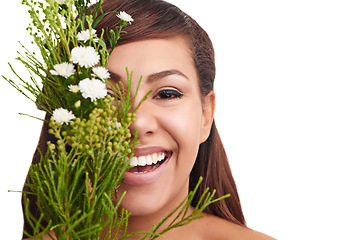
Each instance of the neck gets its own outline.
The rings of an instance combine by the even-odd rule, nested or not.
[[[168,217],[181,203],[186,197],[188,193],[188,187],[179,193],[171,200],[164,206],[158,210],[153,212],[150,214],[136,214],[138,215],[130,214],[127,227],[126,235],[130,235],[134,233],[143,232],[151,232],[155,225],[156,227],[160,222],[162,223],[155,232],[158,234],[165,230],[169,225],[175,219],[179,212],[181,208],[179,209],[169,217]],[[135,235],[126,239],[136,240],[141,239],[146,235],[143,234],[141,235]],[[191,214],[193,209],[191,206],[187,212],[187,216]],[[112,234],[119,233],[116,229],[112,229]],[[119,235],[120,238],[123,237],[123,229]],[[105,234],[109,229],[104,229],[103,233]],[[163,221],[166,217],[167,219]]]
[[[129,217],[128,227],[127,235],[136,232],[148,232],[158,226],[158,229],[154,232],[157,234],[163,233],[161,234],[166,237],[163,239],[174,239],[173,234],[178,235],[183,235],[182,230],[185,227],[177,228],[173,229],[168,232],[162,232],[171,224],[178,214],[180,210],[177,210],[174,214],[164,221],[163,221],[165,217],[169,216],[168,215],[164,215],[156,217],[151,215],[150,219],[152,220],[148,220],[149,218],[143,216],[141,217]],[[146,235],[143,234],[141,235],[137,235],[126,239],[136,240],[141,239]],[[186,215],[187,216],[189,216],[192,212],[194,207],[190,207]],[[158,223],[163,222],[160,226],[152,224],[153,222]],[[176,219],[175,223],[181,220],[182,219]]]
[[[156,233],[160,233],[166,229],[169,225],[169,224],[173,222],[180,211],[181,208],[179,209],[170,216],[169,216],[181,203],[187,195],[187,191],[185,194],[179,194],[176,199],[175,199],[165,206],[158,211],[151,214],[145,215],[130,215],[128,223],[127,234],[138,232],[148,232],[152,230],[155,226],[159,226],[155,232]],[[129,239],[141,239],[145,235],[141,235]],[[193,208],[189,208],[187,215],[191,214]],[[163,223],[160,226],[159,223]],[[167,219],[164,221],[165,217]]]

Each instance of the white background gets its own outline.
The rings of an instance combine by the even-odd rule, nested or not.
[[[280,239],[360,239],[359,227],[360,223],[359,165],[360,153],[360,72],[360,18],[358,1],[342,0],[301,0],[296,1],[282,0],[221,1],[207,0],[171,0],[197,20],[209,34],[213,41],[216,51],[217,73],[215,89],[217,96],[216,121],[228,154],[239,192],[248,226]],[[37,111],[34,105],[4,81],[0,80],[1,123],[0,214],[0,239],[21,239],[22,219],[19,193],[8,193],[7,190],[21,190],[39,136],[41,121],[16,114],[20,112],[42,117],[43,113]],[[22,69],[14,59],[19,48],[18,39],[28,46],[30,42],[25,29],[28,23],[26,9],[17,1],[8,1],[1,8],[0,20],[1,28],[0,75],[13,76],[6,64],[10,61],[18,70]],[[27,76],[26,72],[21,72],[22,76]]]

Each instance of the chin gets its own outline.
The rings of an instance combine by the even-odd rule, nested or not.
[[[126,192],[126,194],[120,206],[131,212],[131,216],[141,216],[162,214],[166,216],[168,214],[184,200],[188,193],[188,185],[189,179],[188,177],[189,173],[182,174],[180,175],[187,176],[183,179],[177,174],[176,167],[176,161],[172,161],[175,156],[173,155],[168,155],[169,157],[158,169],[162,172],[161,176],[156,181],[146,184],[135,184],[135,185],[124,182],[120,187],[118,196],[121,197],[121,193]],[[138,175],[142,173],[134,173]],[[164,167],[164,169],[159,169],[159,168]]]

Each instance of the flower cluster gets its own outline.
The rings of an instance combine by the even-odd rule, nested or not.
[[[116,43],[120,37],[121,30],[126,24],[130,24],[135,20],[123,10],[114,16],[119,18],[119,25],[112,30],[106,33],[111,45],[110,50],[106,47],[103,36],[97,36],[95,19],[88,16],[81,16],[86,13],[86,8],[81,7],[81,3],[75,3],[79,15],[77,20],[79,28],[73,28],[71,24],[75,19],[67,21],[67,29],[71,29],[72,34],[56,30],[57,26],[53,25],[54,32],[59,33],[64,33],[64,35],[58,37],[58,43],[53,41],[51,36],[44,36],[45,40],[39,38],[39,33],[44,33],[41,29],[45,28],[45,25],[38,26],[38,33],[32,34],[39,42],[42,41],[42,46],[47,46],[41,50],[47,49],[42,56],[50,56],[44,61],[56,64],[50,64],[46,78],[50,78],[56,82],[57,89],[51,88],[49,94],[53,96],[45,99],[51,101],[54,96],[60,96],[61,101],[52,101],[56,104],[46,102],[46,106],[51,106],[46,110],[51,113],[55,122],[68,125],[76,116],[88,117],[88,115],[97,104],[97,100],[103,100],[107,94],[106,81],[110,78],[110,74],[106,67],[108,58]],[[72,18],[71,9],[73,2],[66,0],[55,0],[60,8],[68,11],[67,13],[64,11],[59,12],[64,18]],[[50,52],[56,49],[61,49],[64,54],[59,54],[55,52]],[[96,4],[96,8],[101,9],[101,0]],[[51,14],[47,9],[45,14]],[[69,38],[70,35],[75,37]],[[62,89],[66,89],[65,93]],[[38,4],[42,7],[44,5]],[[32,10],[36,13],[35,9]]]
[[[69,58],[70,62],[66,62],[55,64],[49,72],[53,75],[62,77],[67,79],[75,74],[77,67],[85,68],[87,70],[91,70],[91,75],[80,80],[79,79],[78,85],[70,84],[68,86],[69,92],[75,94],[79,92],[84,99],[90,98],[91,102],[95,102],[99,99],[104,99],[107,94],[106,84],[105,82],[110,76],[109,71],[104,67],[99,65],[100,55],[93,46],[87,46],[81,45],[73,48]],[[53,113],[53,117],[54,121],[63,124],[67,124],[75,118],[75,117],[72,111],[62,108],[56,108]],[[85,44],[91,40],[97,43],[99,39],[97,37],[95,29],[89,29],[78,32],[76,36],[77,40]],[[125,12],[121,12],[116,16],[123,21],[131,23],[133,20],[131,16]],[[81,100],[79,100],[74,103],[74,108],[79,108],[81,105]]]
[[[54,65],[54,69],[49,71],[53,75],[58,75],[67,79],[75,73],[75,68],[74,64],[78,64],[80,67],[87,68],[92,68],[92,79],[86,78],[80,80],[78,85],[68,85],[69,91],[73,93],[80,91],[83,98],[90,98],[93,103],[98,99],[103,99],[107,94],[106,85],[104,81],[110,77],[110,75],[107,69],[99,66],[95,67],[99,62],[100,57],[98,53],[93,46],[79,46],[75,47],[71,50],[70,62],[71,60],[72,64],[67,62]],[[75,117],[72,112],[61,108],[54,110],[53,117],[56,122],[63,123],[67,123]],[[87,41],[92,37],[89,30],[86,30],[79,33],[77,36],[78,40]],[[80,100],[75,103],[75,107],[80,107],[81,102]],[[62,114],[54,114],[59,112]],[[100,78],[100,80],[95,78],[95,77]],[[95,31],[91,32],[95,34]]]

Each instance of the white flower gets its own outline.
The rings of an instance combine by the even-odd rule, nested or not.
[[[59,109],[55,109],[53,113],[53,117],[55,121],[60,123],[63,124],[63,123],[67,124],[76,117],[74,115],[72,112],[62,108],[57,108]]]
[[[134,21],[132,17],[124,11],[120,11],[122,12],[118,12],[120,13],[116,15],[118,18],[127,22],[130,24]]]
[[[82,31],[77,34],[76,37],[79,41],[83,41],[85,42],[91,39],[92,37],[96,43],[98,40],[98,38],[96,38],[96,30],[94,29],[91,30],[91,34],[89,29]]]
[[[105,97],[107,94],[106,84],[100,80],[96,79],[89,79],[88,78],[81,80],[79,83],[79,89],[82,94],[83,97],[86,98],[90,98],[92,102],[93,102],[100,98],[105,98]]]
[[[70,61],[71,61],[78,64],[82,67],[90,68],[91,67],[95,66],[99,61],[100,57],[98,53],[93,47],[89,46],[85,47],[81,46],[77,47],[76,47],[71,50],[71,56]]]
[[[65,62],[63,63],[62,63],[54,65],[54,70],[50,70],[50,73],[53,75],[59,75],[63,77],[67,78],[74,74],[75,70],[73,64],[67,63],[69,62]]]
[[[74,93],[80,92],[79,91],[79,86],[77,85],[70,85],[68,86],[70,91]]]
[[[102,67],[94,67],[92,70],[94,74],[93,73],[93,77],[94,75],[100,78],[101,79],[108,79],[110,76],[110,74],[106,68]]]

